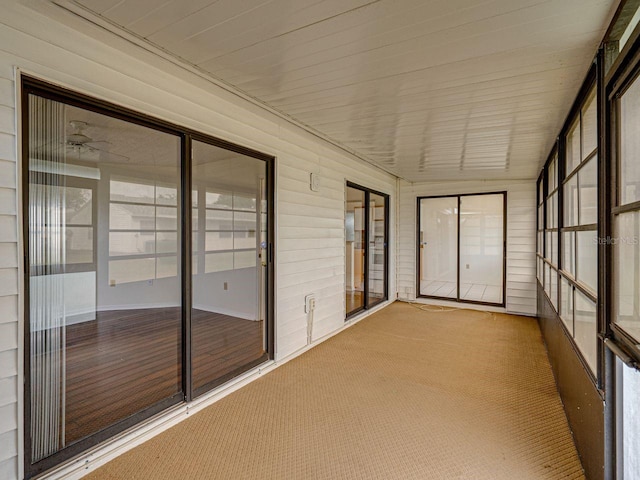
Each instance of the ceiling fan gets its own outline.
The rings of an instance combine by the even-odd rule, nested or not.
[[[127,161],[129,161],[129,157],[111,152],[103,148],[98,148],[95,144],[103,144],[110,145],[111,143],[105,140],[94,140],[83,132],[89,126],[87,122],[76,120],[70,120],[69,125],[71,132],[66,137],[65,143],[68,151],[76,153],[79,157],[82,154],[104,154],[109,156],[118,157]]]

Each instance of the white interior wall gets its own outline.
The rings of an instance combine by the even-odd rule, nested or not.
[[[484,181],[462,182],[414,183],[401,181],[399,188],[400,215],[399,213],[397,275],[399,299],[413,301],[416,297],[416,269],[417,201],[417,197],[456,194],[498,192],[507,191],[507,253],[506,310],[511,313],[536,315],[535,227],[536,213],[536,185],[533,181]]]
[[[348,180],[391,195],[391,232],[390,245],[394,245],[396,181],[394,177],[371,166],[282,119],[197,75],[61,10],[49,5],[51,17],[35,13],[23,4],[2,0],[0,23],[0,478],[10,480],[21,477],[19,428],[22,408],[19,391],[22,320],[19,313],[18,241],[17,130],[15,68],[84,93],[220,138],[273,155],[277,158],[276,171],[277,248],[276,253],[276,358],[283,358],[306,346],[306,315],[304,311],[304,295],[313,292],[318,300],[314,317],[314,340],[332,332],[344,325],[345,305],[345,245],[344,230],[345,184]],[[395,256],[390,254],[389,292],[395,292]],[[320,176],[320,191],[309,190],[309,175],[312,171]]]

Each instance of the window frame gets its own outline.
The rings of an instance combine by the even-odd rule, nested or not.
[[[350,312],[346,310],[346,301],[344,297],[345,303],[344,309],[345,313],[345,321],[349,320],[360,313],[368,310],[388,300],[389,296],[388,288],[389,280],[389,228],[390,220],[389,216],[390,208],[390,195],[361,185],[350,181],[346,181],[345,186],[345,202],[344,211],[346,219],[346,188],[352,188],[364,192],[364,203],[368,206],[370,202],[370,195],[373,194],[383,197],[385,201],[384,210],[384,267],[383,271],[384,279],[384,291],[383,296],[372,303],[369,302],[369,287],[370,267],[369,263],[370,229],[370,208],[364,208],[364,214],[365,236],[363,242],[365,246],[364,265],[364,277],[363,306],[355,309]],[[345,266],[345,280],[344,284],[346,292],[346,263]]]

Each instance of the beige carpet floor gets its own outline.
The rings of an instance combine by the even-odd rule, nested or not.
[[[535,319],[467,310],[428,312],[408,304],[395,303],[129,452],[86,476],[88,480],[121,479],[466,479],[508,480],[577,479],[584,478]]]

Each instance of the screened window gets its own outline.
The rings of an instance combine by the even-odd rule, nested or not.
[[[638,275],[640,268],[640,190],[640,162],[637,157],[640,153],[640,136],[638,132],[640,125],[640,82],[636,78],[622,94],[617,102],[619,125],[619,136],[618,185],[617,204],[614,209],[613,226],[614,237],[612,241],[614,253],[615,309],[614,323],[627,335],[634,344],[640,343],[640,279]]]
[[[598,183],[597,174],[598,157],[597,146],[598,141],[596,110],[596,95],[594,87],[587,95],[565,137],[565,176],[562,183],[563,201],[563,224],[560,230],[560,239],[562,248],[560,294],[561,304],[559,314],[568,331],[573,338],[587,364],[595,375],[597,371],[597,327],[596,308],[598,255],[597,214]]]

